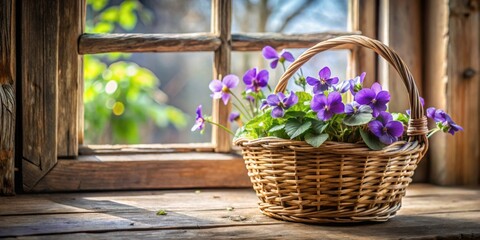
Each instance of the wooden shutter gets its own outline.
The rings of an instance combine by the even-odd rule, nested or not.
[[[41,0],[26,0],[21,2],[21,76],[22,122],[22,135],[23,139],[22,154],[22,164],[24,189],[28,191],[34,187],[42,177],[50,171],[56,164],[58,154],[70,156],[76,156],[78,150],[77,125],[77,98],[79,70],[79,59],[77,51],[77,40],[81,30],[81,1]],[[62,134],[57,136],[57,132]],[[57,100],[62,97],[61,101]]]
[[[15,69],[15,7],[14,0],[4,0],[0,2],[0,194],[4,194],[8,195],[14,193],[14,159],[15,111],[15,80],[16,78]]]

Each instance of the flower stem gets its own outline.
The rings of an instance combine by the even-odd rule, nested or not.
[[[245,112],[245,113],[248,113],[249,112],[248,108],[244,105],[240,99],[241,98],[239,98],[231,91],[228,92],[238,101],[238,102]],[[246,114],[246,116],[248,116],[249,118],[253,118],[253,114],[255,113],[252,113],[248,115]]]
[[[243,109],[244,108],[239,107],[237,104],[232,102],[234,107],[244,116],[247,118],[250,118],[250,115],[246,114]]]
[[[441,130],[441,129],[437,127],[437,128],[430,130],[431,131],[427,134],[427,138],[430,138],[432,135]]]
[[[205,121],[213,125],[217,126],[221,128],[233,136],[235,135],[231,130],[220,124],[214,122],[208,119],[205,119]]]

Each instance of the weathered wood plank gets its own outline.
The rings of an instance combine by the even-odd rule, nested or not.
[[[221,210],[231,207],[235,209],[256,208],[257,197],[251,187],[244,189],[175,190],[151,191],[136,192],[90,193],[49,194],[29,195],[22,195],[15,197],[15,204],[12,203],[13,198],[0,198],[0,216],[82,213],[91,212],[99,213],[133,211],[137,208],[152,211],[158,210],[159,206],[166,210],[185,211]],[[435,187],[430,185],[421,185],[413,184],[408,190],[400,214],[414,215],[466,211],[480,211],[480,191],[472,189],[448,188]]]
[[[252,187],[242,189],[232,189],[172,190],[152,191],[118,192],[76,193],[25,195],[18,195],[14,198],[0,198],[0,216],[32,215],[51,214],[85,213],[86,212],[99,213],[132,211],[140,209],[155,211],[161,208],[168,210],[196,211],[213,210],[224,210],[229,207],[236,209],[255,208],[257,199]],[[15,204],[11,203],[15,199]],[[110,204],[113,202],[119,204]]]
[[[422,73],[423,67],[422,63],[423,59],[422,48],[422,28],[421,24],[412,24],[412,22],[421,22],[421,1],[413,0],[396,1],[392,0],[380,1],[381,9],[381,16],[380,25],[385,25],[380,28],[381,32],[380,36],[380,40],[396,51],[412,72],[417,87],[421,96],[424,96],[423,87],[423,77]],[[379,61],[383,64],[379,69],[379,81],[385,89],[389,91],[391,96],[391,100],[388,105],[389,111],[405,113],[405,110],[409,109],[409,100],[406,88],[402,82],[397,72],[390,66],[385,66],[386,62],[383,59]],[[414,181],[419,182],[427,182],[427,172],[428,170],[427,161],[421,161],[415,171]]]
[[[446,110],[458,124],[462,126],[465,130],[454,137],[450,136],[442,136],[447,138],[445,156],[444,160],[448,163],[445,170],[450,176],[451,181],[446,184],[480,185],[480,146],[479,142],[480,130],[480,98],[479,94],[480,90],[480,1],[457,0],[453,0],[448,2],[450,10],[449,19],[448,68],[448,80],[446,92],[447,101]]]
[[[480,232],[475,228],[479,226],[474,222],[479,218],[475,218],[475,213],[470,213],[463,217],[458,214],[442,214],[440,219],[436,216],[432,217],[419,217],[413,218],[400,216],[388,223],[374,225],[356,226],[319,226],[279,222],[275,224],[268,224],[244,225],[238,224],[226,226],[198,227],[193,228],[162,230],[138,231],[119,231],[106,233],[102,232],[83,233],[64,235],[52,235],[33,237],[33,239],[60,239],[72,237],[76,239],[106,238],[151,239],[269,239],[368,239],[476,239],[480,238]],[[454,221],[457,225],[444,223],[443,221],[448,218],[461,218],[461,220]],[[414,224],[422,224],[421,227]],[[30,236],[25,239],[32,239]]]
[[[170,52],[193,51],[214,51],[220,46],[221,40],[215,35],[211,33],[197,33],[175,34],[92,34],[86,33],[81,35],[79,43],[79,54],[89,54],[113,52]]]
[[[103,232],[123,230],[127,229],[132,230],[152,230],[175,229],[227,227],[242,225],[254,225],[258,226],[268,224],[277,224],[281,222],[259,214],[257,209],[252,208],[233,211],[228,211],[227,209],[217,210],[191,211],[167,211],[167,215],[156,215],[157,210],[154,211],[138,209],[133,212],[128,211],[122,212],[61,214],[37,216],[5,216],[0,219],[0,237],[9,237],[27,235],[33,235],[53,233]]]
[[[63,157],[76,157],[78,154],[78,135],[77,137],[78,127],[77,123],[78,113],[77,109],[78,103],[78,95],[81,73],[84,68],[78,68],[82,57],[78,55],[77,49],[79,36],[83,33],[81,14],[82,16],[83,1],[59,1],[59,14],[58,65],[58,105],[57,146],[57,155]]]
[[[185,152],[213,152],[214,148],[213,144],[209,143],[193,143],[189,144],[145,144],[123,145],[87,145],[79,147],[79,154],[82,155],[112,154],[124,154],[147,153],[162,153]]]
[[[426,21],[425,25],[430,27],[425,29],[425,42],[428,42],[425,47],[425,56],[424,60],[425,72],[425,100],[428,106],[430,106],[441,109],[446,109],[446,103],[447,99],[445,95],[446,91],[448,75],[447,66],[447,49],[449,38],[449,31],[448,27],[449,19],[449,13],[448,1],[443,1],[429,0],[425,2],[426,16]],[[445,160],[446,138],[443,134],[436,134],[429,139],[430,143],[428,154],[427,156],[430,162],[430,182],[443,185],[454,182],[449,179],[449,170],[453,166]],[[435,123],[431,123],[429,127],[435,127]]]
[[[15,0],[5,0],[0,2],[0,195],[11,195],[15,193],[14,182],[14,162],[15,140],[15,114],[16,112],[15,105],[16,58],[15,37],[16,32],[15,25]]]
[[[80,35],[79,48],[79,54],[91,54],[111,52],[168,52],[191,51],[215,51],[220,47],[221,41],[218,34],[206,33],[172,34],[87,34]],[[306,48],[312,46],[321,41],[340,36],[356,34],[360,34],[359,30],[351,32],[329,32],[310,34],[294,34],[272,33],[239,33],[231,34],[231,47],[233,51],[258,51],[267,45],[277,48]]]
[[[57,123],[58,55],[58,30],[59,0],[28,0],[21,2],[21,33],[22,63],[21,67],[22,77],[22,87],[23,151],[23,183],[27,191],[39,181],[38,177],[33,178],[28,176],[43,176],[55,165],[57,157]],[[35,167],[29,168],[25,167],[28,163]],[[27,171],[35,171],[39,173],[31,173]]]
[[[398,216],[383,224],[324,225],[320,226],[290,223],[276,220],[263,216],[256,207],[257,198],[251,189],[229,190],[203,190],[199,192],[192,190],[185,190],[142,192],[127,192],[21,195],[16,197],[0,198],[0,236],[30,236],[43,239],[62,238],[112,238],[116,237],[139,238],[172,238],[183,239],[204,237],[208,239],[223,237],[251,239],[261,237],[266,239],[289,238],[316,239],[320,236],[326,239],[368,239],[456,237],[463,236],[480,237],[480,189],[468,189],[437,187],[429,185],[411,185]],[[164,209],[168,215],[157,216],[156,211]]]
[[[78,64],[79,74],[79,88],[77,92],[77,130],[78,144],[80,145],[84,144],[84,103],[83,99],[84,89],[84,82],[83,78],[84,74],[83,61],[83,56],[80,56]],[[82,31],[83,32],[85,28],[86,16],[86,0],[81,0],[82,5],[80,10],[81,12],[80,19],[80,23]],[[79,53],[79,46],[77,46],[77,53]]]
[[[232,34],[232,51],[260,51],[267,45],[271,46],[278,49],[289,48],[307,48],[313,46],[319,42],[327,40],[335,37],[349,35],[357,35],[361,33],[358,31],[354,31],[350,32],[329,32],[310,34],[294,34],[272,33],[238,33]]]
[[[212,187],[241,187],[250,186],[243,160],[240,156],[226,154],[204,153],[165,153],[159,154],[117,155],[80,156],[78,160],[58,160],[57,164],[35,187],[32,191],[61,191],[141,189]]]
[[[230,73],[231,64],[230,60],[231,54],[231,10],[232,12],[231,0],[212,0],[212,15],[211,26],[212,32],[218,36],[221,42],[219,48],[215,50],[214,55],[213,74],[213,78],[221,80],[225,76]],[[228,120],[229,113],[231,112],[232,105],[230,101],[225,105],[221,99],[213,100],[212,115],[213,121],[228,128],[229,128],[230,124]],[[228,152],[231,148],[231,138],[230,134],[217,126],[212,126],[212,142],[215,147],[215,151],[220,152]]]
[[[429,24],[434,26],[430,31],[429,39],[434,39],[427,55],[432,62],[427,61],[429,91],[428,100],[433,102],[435,107],[446,110],[458,124],[464,127],[464,131],[460,132],[453,137],[446,134],[438,134],[432,138],[430,157],[432,162],[431,181],[435,183],[447,185],[480,185],[480,150],[478,138],[480,134],[480,99],[479,95],[480,85],[480,1],[454,0],[451,1],[443,1],[441,5],[434,1],[429,3]]]
[[[356,227],[329,226],[323,227],[319,227],[299,224],[285,223],[251,226],[247,225],[218,227],[212,228],[204,228],[161,230],[141,231],[122,231],[110,232],[67,234],[26,237],[20,237],[17,239],[63,239],[67,238],[82,239],[90,239],[94,238],[107,239],[115,239],[119,238],[134,239],[308,239],[314,240],[319,239],[331,240],[344,239],[366,240],[377,239],[415,239],[419,240],[450,239],[480,239],[480,233],[472,228],[477,226],[470,221],[466,226],[462,225],[459,228],[449,225],[445,228],[441,228],[442,223],[434,218],[433,223],[427,219],[423,220],[428,224],[416,229],[412,226],[405,227],[403,224],[398,228],[394,225],[390,227],[379,228],[375,228],[369,225],[365,228],[360,226]]]
[[[378,14],[378,0],[358,0],[358,23],[355,29],[356,30],[360,31],[363,35],[374,39],[378,39],[378,24],[377,20]],[[363,72],[367,73],[364,83],[365,86],[370,86],[378,79],[377,74],[377,58],[374,52],[368,49],[362,48],[358,48],[356,51],[356,60],[357,66],[356,73],[359,74]]]

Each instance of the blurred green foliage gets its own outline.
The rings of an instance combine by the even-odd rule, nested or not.
[[[168,97],[159,89],[160,81],[152,71],[128,60],[131,55],[124,53],[108,53],[110,54],[84,55],[84,80],[85,88],[84,93],[85,115],[85,139],[87,143],[106,143],[115,144],[124,143],[129,144],[140,143],[141,137],[141,126],[151,122],[162,129],[173,125],[177,129],[185,127],[187,123],[186,116],[181,110],[167,104]],[[151,23],[154,15],[137,0],[127,0],[116,6],[107,6],[109,0],[87,0],[87,6],[93,13],[86,23],[86,32],[95,33],[110,33],[119,28],[125,31],[132,31],[137,24],[138,18],[145,23]]]

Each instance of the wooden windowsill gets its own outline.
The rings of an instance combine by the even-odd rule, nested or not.
[[[293,223],[276,220],[262,215],[257,207],[257,198],[252,189],[203,189],[121,192],[109,192],[54,194],[31,194],[0,198],[0,237],[16,237],[20,236],[44,239],[109,239],[116,238],[139,239],[288,239],[480,239],[480,189],[449,188],[423,184],[414,184],[408,189],[401,208],[396,217],[385,223],[346,225],[312,225]],[[167,215],[156,215],[158,210],[164,210]]]
[[[234,153],[192,152],[179,152],[175,153],[143,153],[82,155],[77,159],[59,159],[53,169],[30,190],[34,192],[44,192],[106,190],[127,190],[189,188],[208,187],[249,187],[250,183],[242,156]]]

